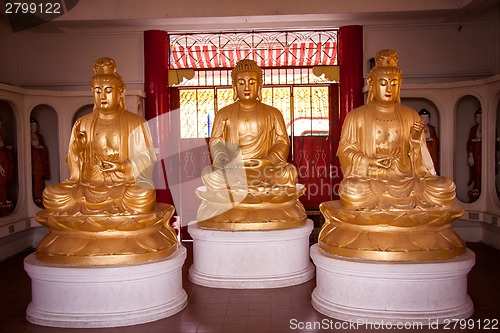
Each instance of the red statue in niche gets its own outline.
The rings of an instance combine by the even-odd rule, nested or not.
[[[13,182],[14,170],[13,163],[12,146],[5,146],[4,141],[0,134],[0,216],[4,216],[9,214],[14,207],[13,203],[8,199],[7,188],[7,183]],[[2,126],[2,121],[0,118],[0,130]]]
[[[440,175],[440,170],[439,151],[440,147],[439,140],[436,129],[435,127],[429,124],[430,116],[430,112],[426,109],[420,109],[419,113],[421,120],[425,125],[424,128],[424,133],[427,147],[433,161],[436,174]]]
[[[46,147],[42,136],[38,132],[38,123],[35,118],[31,117],[30,119],[31,137],[31,149],[32,171],[32,181],[33,199],[36,205],[41,208],[44,208],[43,203],[43,191],[45,187],[45,180],[50,180],[50,168],[48,155],[48,151]]]
[[[469,170],[469,180],[467,185],[473,185],[472,190],[468,192],[470,202],[474,202],[478,199],[481,192],[481,162],[482,140],[482,110],[480,109],[475,113],[476,125],[472,126],[470,130],[469,137],[467,143],[468,160]]]

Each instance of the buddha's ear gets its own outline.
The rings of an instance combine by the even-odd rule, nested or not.
[[[262,80],[260,80],[258,81],[257,94],[257,99],[258,101],[262,101],[262,90],[263,84]]]
[[[368,91],[367,98],[367,102],[371,102],[372,101],[374,96],[373,95],[373,86],[371,77],[368,77],[367,79]]]
[[[232,87],[233,93],[233,101],[237,101],[238,97],[237,95],[237,91],[235,86],[234,83]]]
[[[403,80],[402,76],[399,77],[398,92],[399,90],[398,102],[401,103],[401,90],[402,78]]]

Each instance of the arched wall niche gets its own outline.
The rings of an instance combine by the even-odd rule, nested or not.
[[[500,204],[500,90],[494,100],[496,103],[496,131],[495,154],[495,188],[498,200],[497,204],[500,208],[499,202]]]
[[[1,121],[0,134],[1,138],[0,151],[0,163],[2,167],[3,174],[0,180],[0,191],[3,191],[0,195],[0,218],[11,214],[14,210],[18,201],[19,189],[18,181],[17,152],[18,143],[17,142],[16,122],[17,122],[14,111],[10,103],[4,100],[0,100],[0,117]]]
[[[455,111],[456,118],[454,140],[455,144],[454,151],[454,169],[455,181],[457,188],[457,198],[464,203],[470,203],[476,201],[481,194],[481,178],[482,174],[480,166],[483,159],[481,157],[481,149],[482,141],[476,141],[477,128],[475,126],[477,123],[475,113],[481,108],[481,104],[477,97],[470,95],[466,95],[457,100]],[[469,151],[473,152],[470,149],[479,151],[479,155],[476,154],[473,166],[469,164]],[[475,140],[474,142],[469,142],[470,132],[474,132],[471,138]],[[475,170],[474,166],[478,167]]]
[[[31,118],[36,119],[38,136],[34,138],[32,133],[32,145],[31,150],[36,149],[32,153],[32,173],[33,177],[32,181],[33,199],[38,206],[42,207],[40,200],[39,185],[35,185],[36,182],[41,182],[46,185],[60,183],[59,158],[59,125],[57,111],[51,106],[44,104],[40,104],[33,108],[30,115],[30,128],[33,132],[34,129],[31,123]],[[32,147],[38,138],[40,146],[45,146],[46,153],[43,147]],[[47,161],[42,160],[45,158],[42,154],[46,154]]]
[[[439,138],[441,130],[440,123],[441,125],[441,116],[439,111],[436,105],[431,101],[427,99],[423,98],[402,98],[401,103],[406,106],[410,107],[418,112],[424,109],[429,111],[430,115],[429,121],[429,125],[433,127],[436,135],[438,139],[428,137],[428,143],[429,150],[433,150],[432,153],[436,171],[440,174],[440,151]],[[436,142],[432,141],[436,140]]]
[[[93,104],[88,104],[90,105],[85,105],[81,107],[77,110],[73,116],[71,124],[73,126],[76,121],[77,120],[81,117],[92,112],[93,110]]]

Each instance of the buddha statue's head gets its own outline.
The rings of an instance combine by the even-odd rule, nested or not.
[[[91,88],[94,95],[94,99],[95,109],[105,112],[112,112],[118,109],[125,109],[124,94],[126,86],[121,76],[116,71],[116,65],[114,60],[110,58],[104,57],[96,60],[93,67],[95,75],[92,78],[92,84]]]
[[[429,121],[431,116],[430,112],[427,109],[423,108],[425,109],[421,109],[418,114],[419,114],[421,120],[425,125],[429,124]]]
[[[368,87],[368,95],[367,102],[370,102],[374,100],[381,102],[393,103],[394,102],[400,102],[400,86],[402,78],[402,70],[397,65],[398,58],[397,51],[385,49],[378,52],[375,57],[375,65],[370,72],[367,79]]]
[[[254,60],[244,59],[237,62],[231,73],[233,90],[233,98],[235,101],[239,99],[240,103],[250,102],[254,102],[257,100],[261,100],[261,92],[263,81],[263,71]]]
[[[34,117],[30,117],[30,127],[31,133],[36,133],[38,129],[38,123],[36,119]]]

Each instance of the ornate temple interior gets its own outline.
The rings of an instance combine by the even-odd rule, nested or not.
[[[145,324],[105,329],[107,333],[144,330],[150,332],[322,332],[299,324],[331,320],[311,307],[311,293],[316,286],[316,280],[282,288],[246,289],[201,286],[190,280],[188,271],[193,262],[193,238],[187,227],[196,219],[201,200],[196,191],[202,184],[202,170],[212,163],[208,143],[217,126],[214,120],[218,111],[234,102],[231,71],[239,59],[253,58],[263,70],[262,102],[281,110],[291,149],[286,162],[295,165],[305,192],[299,200],[313,226],[308,245],[315,245],[325,220],[319,204],[338,199],[343,174],[337,154],[342,127],[349,111],[366,103],[369,88],[366,80],[375,63],[378,50],[396,49],[402,73],[400,103],[417,111],[425,125],[426,143],[437,175],[451,179],[456,186],[456,202],[465,211],[451,226],[476,255],[476,263],[468,277],[468,293],[474,304],[474,320],[498,320],[500,311],[500,224],[500,0],[464,0],[296,1],[213,2],[197,0],[186,3],[157,0],[81,0],[61,0],[50,13],[37,13],[43,6],[13,8],[7,1],[0,5],[0,163],[0,241],[1,297],[0,330],[7,332],[60,332],[62,328],[48,328],[28,322],[24,316],[31,299],[30,278],[23,268],[23,259],[34,251],[48,231],[34,217],[45,209],[42,194],[46,187],[62,183],[71,176],[67,163],[68,145],[78,119],[93,112],[92,68],[96,58],[113,58],[126,88],[124,99],[127,110],[146,119],[151,131],[153,150],[156,155],[154,182],[157,202],[175,206],[171,224],[181,245],[187,249],[187,258],[182,268],[182,284],[188,295],[186,308],[171,316]],[[372,332],[374,327],[362,326],[355,332]],[[437,331],[428,325],[418,331]],[[277,215],[291,212],[287,207]]]

